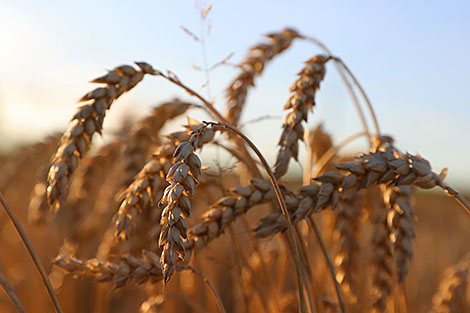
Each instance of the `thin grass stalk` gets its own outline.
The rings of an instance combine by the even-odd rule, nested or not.
[[[16,309],[19,313],[25,313],[25,311],[19,299],[13,289],[8,283],[1,273],[0,274],[0,285],[1,285],[8,296],[10,300]]]
[[[261,264],[261,270],[264,277],[268,285],[268,286],[272,287],[274,284],[272,277],[269,274],[267,270],[267,266],[265,262],[264,261],[263,256],[260,250],[258,245],[258,241],[254,240],[252,236],[249,236],[249,239],[252,245],[252,247],[254,251],[258,256]],[[251,230],[251,228],[248,223],[245,217],[242,217],[241,220],[246,230]],[[279,307],[278,297],[275,300],[277,306]],[[232,227],[229,227],[230,231],[233,232]]]
[[[303,280],[301,268],[301,262],[299,250],[298,243],[296,239],[293,227],[290,216],[288,212],[284,197],[281,191],[278,183],[265,158],[251,140],[246,137],[245,135],[235,128],[227,124],[223,123],[207,122],[203,122],[214,127],[221,127],[229,130],[237,135],[242,138],[245,143],[249,145],[252,150],[253,150],[260,160],[268,175],[271,183],[275,191],[278,202],[281,208],[281,210],[287,221],[288,231],[292,241],[294,249],[298,288],[300,301],[299,305],[301,313],[305,313],[305,301],[303,293]]]
[[[243,300],[244,307],[246,312],[250,306],[250,302],[245,285],[242,278],[242,264],[249,266],[248,261],[243,257],[243,261],[242,258],[241,251],[235,238],[235,236],[232,225],[228,229],[232,242],[234,243],[235,249],[230,249],[230,251],[234,260],[236,269],[239,272],[234,274],[238,277],[237,278],[240,289],[241,296]],[[269,312],[266,305],[261,296],[259,296],[264,310],[264,312]],[[240,253],[237,253],[236,250],[240,251]],[[252,271],[251,269],[250,267],[250,271]]]
[[[313,286],[313,274],[309,266],[303,266],[302,269],[304,271],[304,275],[308,278],[305,281],[305,291],[307,295],[309,301],[310,307],[310,312],[315,313],[319,312],[318,307],[318,303],[316,297],[316,292]],[[299,243],[302,256],[303,260],[303,265],[307,265],[310,264],[304,243],[303,243],[301,235],[297,225],[294,225],[295,232]]]
[[[188,265],[184,265],[186,266],[182,266],[182,268],[190,271],[200,276],[203,280],[209,287],[211,291],[211,292],[215,299],[219,310],[222,313],[226,313],[225,309],[221,300],[214,286],[208,277],[203,273]]]
[[[357,79],[346,64],[339,58],[335,57],[332,59],[341,64],[353,81],[353,82],[359,90],[361,94],[364,99],[372,118],[375,130],[376,130],[376,136],[380,136],[381,133],[377,117],[374,110],[372,105],[365,91]]]
[[[234,245],[234,249],[231,249],[237,262],[237,266],[240,274],[240,288],[249,289],[244,287],[248,284],[243,284],[242,273],[242,265],[248,268],[248,269],[253,276],[255,274],[255,270],[254,270],[242,251],[234,232],[232,224],[228,229],[232,241]],[[255,278],[252,283],[256,286],[255,290],[262,305],[264,312],[270,312],[269,306],[265,300],[269,298],[267,295],[266,287],[262,282]],[[247,289],[242,292],[244,298],[246,298],[246,303],[250,303],[247,296]],[[262,260],[262,257],[260,253],[260,260]],[[248,308],[248,306],[245,307]]]
[[[457,191],[450,186],[445,183],[438,175],[435,175],[434,179],[435,179],[439,187],[440,187],[444,190],[447,195],[453,198],[458,202],[461,207],[465,209],[466,213],[470,216],[470,203],[464,198],[462,194]]]
[[[40,260],[38,255],[35,250],[30,241],[21,224],[7,200],[0,191],[0,202],[7,213],[9,217],[13,223],[17,231],[25,245],[29,253],[32,258],[35,265],[39,272],[48,292],[57,313],[63,313],[62,309],[56,294],[49,280],[46,272]]]
[[[335,289],[340,307],[342,313],[346,313],[347,312],[343,295],[341,289],[337,280],[334,265],[330,257],[326,246],[317,225],[311,216],[306,217],[314,230],[322,251],[326,261],[332,278],[334,283]]]

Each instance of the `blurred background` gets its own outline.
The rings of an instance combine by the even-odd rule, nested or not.
[[[111,219],[118,206],[116,194],[120,191],[121,159],[96,166],[91,181],[79,181],[88,174],[79,168],[64,209],[41,225],[30,223],[31,207],[44,207],[44,179],[52,156],[56,151],[58,137],[47,137],[64,131],[79,104],[78,100],[95,86],[88,82],[121,64],[145,61],[162,71],[171,70],[186,84],[214,102],[217,109],[225,111],[225,90],[239,70],[233,66],[243,60],[250,46],[265,40],[263,35],[290,27],[318,39],[345,62],[363,85],[375,109],[383,133],[393,136],[400,150],[425,156],[436,172],[449,167],[448,182],[468,196],[470,192],[468,156],[470,152],[470,94],[468,90],[470,67],[470,1],[260,1],[54,1],[0,0],[0,190],[10,201],[42,259],[66,312],[137,312],[140,305],[151,295],[165,295],[164,312],[214,312],[216,307],[203,282],[187,273],[177,274],[165,291],[160,283],[113,292],[108,284],[101,285],[65,277],[50,261],[60,252],[89,258],[100,255],[100,248],[112,226]],[[194,265],[212,279],[229,312],[277,312],[263,308],[265,299],[280,312],[296,312],[294,272],[285,243],[278,236],[262,241],[252,241],[252,230],[270,209],[266,206],[245,215],[244,225],[240,221],[195,258]],[[427,312],[445,269],[461,260],[468,252],[469,220],[461,208],[439,190],[416,193],[416,236],[414,258],[406,284],[406,297],[408,312]],[[284,105],[290,94],[289,90],[304,62],[322,51],[309,42],[297,41],[287,51],[270,62],[248,97],[241,124],[246,124],[244,130],[273,165],[276,156]],[[6,215],[0,212],[0,270],[18,293],[28,312],[50,312],[52,308],[39,278]],[[137,87],[114,103],[106,118],[102,137],[94,136],[95,153],[103,143],[112,142],[130,123],[147,115],[153,106],[176,97],[193,101],[187,94],[159,77],[147,77]],[[362,131],[360,121],[347,91],[332,64],[328,64],[326,76],[317,95],[317,104],[305,129],[309,129],[321,123],[335,145],[348,136]],[[243,181],[231,172],[234,161],[219,147],[207,147],[202,154],[203,162],[213,165],[220,175],[199,189],[191,224],[197,222],[210,205]],[[336,299],[330,276],[310,228],[302,227],[312,267],[319,284],[319,295],[326,302]],[[370,257],[374,248],[368,245],[372,235],[372,215],[366,208],[360,218],[363,249],[358,274],[367,282],[360,287],[365,295],[371,287]],[[335,227],[336,215],[329,210],[315,216],[328,241],[331,255],[338,247]],[[290,165],[290,183],[299,184],[306,155],[302,145],[300,161]],[[345,147],[344,155],[368,150],[368,141],[362,138]],[[119,247],[104,255],[116,259],[123,252],[139,257],[139,248]],[[163,134],[182,129],[186,117],[182,116],[165,125]],[[0,312],[15,312],[2,290],[0,294]],[[189,116],[201,120],[208,118],[199,110],[190,110]],[[201,18],[201,10],[211,7],[206,19]],[[356,307],[352,312],[364,312],[363,307]],[[63,239],[73,237],[73,245]],[[34,195],[42,193],[42,198],[35,200]],[[148,247],[149,235],[142,244]],[[80,192],[87,188],[91,195]]]
[[[393,1],[337,1],[333,3],[317,1],[219,1],[195,3],[191,1],[84,1],[74,2],[1,0],[0,8],[0,149],[6,149],[23,142],[36,140],[54,131],[64,130],[77,105],[77,101],[90,87],[88,81],[116,65],[144,60],[161,70],[172,70],[187,84],[215,101],[215,106],[223,112],[225,89],[237,71],[232,66],[220,66],[210,72],[208,81],[204,72],[196,68],[208,68],[230,55],[229,61],[236,64],[241,61],[250,46],[262,40],[262,35],[289,26],[322,41],[352,69],[371,98],[384,133],[393,135],[402,150],[421,154],[431,160],[436,171],[449,166],[448,181],[459,188],[467,188],[470,123],[470,94],[468,88],[470,41],[468,35],[470,31],[470,4],[466,1]],[[304,62],[319,51],[314,45],[297,41],[292,48],[271,63],[256,84],[257,90],[249,94],[247,106],[242,118],[245,122],[268,114],[274,118],[246,127],[247,133],[273,161],[275,156],[272,147],[277,144],[283,106],[289,95],[289,87]],[[318,96],[317,107],[309,121],[310,125],[323,121],[326,129],[338,141],[362,129],[348,94],[331,64]],[[152,105],[176,96],[188,96],[164,80],[148,79],[114,105],[107,118],[105,129],[116,128],[125,116],[136,118],[145,114]],[[182,30],[181,25],[205,40],[205,54],[200,41],[196,42]],[[213,7],[206,22],[201,20],[199,8],[209,6]],[[353,151],[365,147],[365,139],[353,146]]]

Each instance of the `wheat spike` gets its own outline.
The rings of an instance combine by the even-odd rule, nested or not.
[[[437,186],[442,187],[442,181],[437,174],[433,173],[429,162],[418,155],[404,154],[388,151],[381,151],[359,156],[355,161],[342,164],[336,167],[341,171],[331,171],[313,179],[318,182],[301,188],[299,206],[293,213],[293,221],[297,222],[312,213],[320,211],[330,206],[334,210],[342,198],[347,198],[359,191],[373,185],[381,184],[398,186],[413,185],[427,190]],[[286,229],[287,225],[284,216],[276,211],[260,221],[261,223],[256,230],[256,237],[267,237]]]
[[[438,292],[433,296],[432,303],[433,305],[430,313],[450,313],[467,312],[470,308],[470,303],[468,303],[469,277],[469,261],[463,261],[446,270],[444,277],[439,286]]]
[[[249,49],[249,53],[240,64],[241,72],[233,81],[226,90],[227,96],[227,109],[226,118],[229,123],[233,125],[238,125],[246,100],[248,91],[250,87],[254,86],[254,81],[257,76],[261,75],[266,65],[266,63],[285,50],[289,48],[294,39],[303,37],[298,32],[292,29],[287,28],[278,33],[269,34],[265,36],[270,39],[270,42],[258,44]]]
[[[148,281],[153,282],[157,282],[163,279],[160,262],[158,257],[154,252],[144,251],[142,260],[131,256],[127,257],[121,257],[119,263],[115,263],[97,259],[92,259],[84,261],[73,257],[60,256],[53,260],[53,264],[63,269],[67,274],[81,279],[90,278],[97,282],[112,282],[115,288],[117,289],[130,284],[130,283],[141,284]]]
[[[373,307],[373,312],[385,312],[388,298],[392,293],[395,281],[394,282],[395,276],[393,260],[394,256],[393,245],[391,238],[392,231],[391,226],[388,222],[389,220],[389,216],[392,212],[390,208],[388,208],[384,205],[380,204],[375,210],[375,215],[374,228],[372,240],[373,262],[375,266],[375,270],[373,278],[373,282],[374,286],[373,291],[374,300]]]
[[[83,102],[91,101],[91,103],[81,106],[73,117],[70,125],[67,131],[62,136],[57,152],[54,157],[48,175],[48,184],[47,193],[50,206],[58,211],[66,196],[70,179],[77,167],[80,161],[89,149],[93,135],[101,132],[106,112],[117,98],[137,85],[143,78],[145,74],[156,75],[157,73],[148,63],[138,62],[139,71],[128,65],[123,65],[118,67],[101,77],[95,79],[91,82],[105,84],[105,87],[99,87],[88,93],[79,100]]]
[[[188,232],[188,238],[184,243],[185,248],[196,252],[203,247],[207,246],[210,241],[221,235],[234,220],[251,208],[259,204],[265,203],[275,199],[275,194],[270,183],[261,179],[252,178],[250,185],[238,187],[231,190],[232,196],[223,197],[213,205],[203,216],[203,221],[193,226]]]
[[[403,283],[408,272],[408,271],[413,254],[413,245],[415,237],[414,216],[414,211],[411,198],[412,196],[412,187],[408,186],[401,186],[399,187],[388,187],[384,195],[386,206],[393,210],[392,226],[394,230],[395,237],[395,241],[394,245],[395,249],[395,259],[398,272],[398,282]]]
[[[347,199],[342,199],[339,204],[336,212],[335,230],[334,235],[339,244],[339,248],[335,256],[334,261],[337,268],[336,273],[336,278],[346,292],[354,298],[355,296],[355,292],[354,288],[356,284],[355,274],[359,265],[360,232],[361,220],[361,208],[359,198],[357,195]]]
[[[284,107],[285,110],[292,110],[284,117],[283,124],[283,131],[279,143],[280,147],[274,167],[274,173],[277,178],[282,177],[287,171],[289,162],[291,158],[298,159],[298,141],[304,139],[304,129],[302,125],[302,121],[307,121],[308,112],[312,110],[315,105],[315,95],[326,72],[325,63],[331,58],[321,55],[317,55],[307,61],[305,67],[298,73],[299,77],[290,89],[293,94],[289,99]]]
[[[190,138],[190,132],[200,126],[200,123],[189,119],[188,121],[187,130],[173,133],[168,136],[169,141],[163,145],[157,148],[153,154],[135,177],[133,181],[121,196],[120,206],[116,214],[115,229],[115,237],[121,240],[126,240],[128,237],[132,228],[132,222],[139,212],[148,210],[160,200],[167,185],[165,179],[169,170],[172,165],[172,159],[178,145],[186,141]],[[211,131],[206,134],[213,134]],[[204,144],[201,140],[200,144]]]
[[[194,152],[204,144],[212,140],[215,130],[204,125],[202,125],[191,132],[191,137],[186,141],[179,144],[176,149],[173,156],[174,160],[173,164],[167,174],[166,179],[169,184],[164,193],[160,202],[165,207],[162,212],[161,219],[162,228],[160,234],[159,241],[159,245],[162,249],[161,258],[162,268],[165,284],[169,280],[175,269],[176,261],[177,258],[183,260],[185,251],[183,240],[187,238],[187,229],[185,218],[189,218],[191,211],[191,204],[189,199],[194,196],[195,188],[201,175],[201,162],[198,156]]]

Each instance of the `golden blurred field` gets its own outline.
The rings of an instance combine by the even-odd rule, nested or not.
[[[360,84],[347,66],[317,41],[288,28],[268,35],[265,41],[254,46],[237,68],[239,73],[227,88],[226,112],[222,113],[173,73],[163,73],[144,62],[119,66],[91,81],[100,86],[85,94],[65,133],[52,135],[41,142],[18,148],[0,157],[0,190],[16,213],[40,257],[65,312],[119,313],[124,312],[364,312],[470,312],[469,263],[470,211],[464,190],[456,191],[445,182],[446,171],[437,174],[431,170],[432,159],[401,152],[391,137],[382,135],[371,104]],[[270,61],[289,47],[293,40],[307,40],[324,51],[306,60],[290,89],[291,95],[286,102],[279,146],[273,147],[277,157],[275,164],[263,164],[263,158],[250,152],[251,142],[243,138],[240,120],[247,94]],[[371,105],[366,112],[358,110],[359,116],[368,115],[375,125],[352,136],[369,138],[370,149],[352,154],[339,151],[347,142],[335,143],[321,125],[306,131],[307,119],[316,105],[315,98],[330,63],[335,66],[356,100]],[[40,277],[8,216],[2,210],[0,222],[0,273],[11,286],[27,312],[50,312],[54,310]],[[114,102],[148,76],[160,76],[193,97],[194,103],[174,99],[156,106],[140,121],[128,120],[99,147],[91,139],[101,133],[106,113]],[[188,118],[186,124],[164,132],[166,122],[202,109],[212,123],[201,122]],[[0,312],[16,312],[7,294],[1,291]],[[303,177],[286,178],[287,168],[296,166],[296,160],[305,171]],[[228,162],[217,153],[197,155],[207,145],[222,150],[230,157]],[[298,159],[299,150],[305,151],[306,161]],[[325,121],[327,129],[335,124]]]

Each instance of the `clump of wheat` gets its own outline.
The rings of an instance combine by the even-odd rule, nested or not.
[[[136,287],[149,283],[164,282],[163,295],[158,294],[160,289],[144,287],[146,299],[140,306],[140,312],[158,312],[165,307],[171,288],[185,282],[183,276],[166,285],[175,272],[187,270],[202,277],[215,297],[218,309],[224,313],[223,304],[208,276],[188,264],[205,267],[229,248],[237,264],[225,262],[237,277],[240,288],[224,287],[243,299],[244,311],[321,312],[363,312],[367,310],[382,312],[406,302],[405,281],[414,255],[415,223],[413,189],[440,188],[468,209],[468,204],[463,196],[444,182],[444,177],[433,172],[430,163],[421,156],[403,153],[394,146],[391,137],[381,135],[377,124],[377,136],[371,136],[366,125],[361,135],[368,135],[371,146],[369,152],[344,159],[338,151],[348,140],[335,146],[332,138],[319,127],[313,132],[304,132],[304,123],[315,104],[315,98],[325,77],[327,61],[334,61],[347,82],[350,78],[370,105],[362,88],[347,67],[326,49],[327,55],[317,55],[307,61],[290,90],[291,94],[284,108],[287,112],[283,122],[278,154],[272,172],[258,149],[238,128],[248,92],[269,61],[290,47],[294,40],[306,38],[291,28],[268,36],[269,41],[254,46],[240,65],[241,71],[227,89],[227,112],[225,117],[208,101],[170,72],[166,75],[141,62],[135,68],[124,64],[92,82],[105,84],[81,98],[88,103],[78,109],[67,132],[63,135],[48,174],[48,187],[42,180],[37,183],[30,205],[30,219],[44,222],[47,192],[48,204],[56,209],[67,206],[52,223],[66,229],[60,255],[52,262],[70,276],[113,284],[115,288]],[[146,74],[161,76],[197,98],[218,122],[200,122],[190,119],[184,129],[164,136],[160,131],[166,122],[201,104],[172,100],[159,105],[133,128],[126,128],[110,143],[99,148],[94,156],[87,155],[94,133],[101,133],[106,112],[117,98],[137,85]],[[195,151],[214,142],[214,136],[219,130],[237,134],[242,140],[231,135],[236,147],[216,142],[249,168],[249,174],[215,165],[224,174],[214,177],[202,176],[202,163]],[[433,301],[433,312],[462,312],[467,309],[468,261],[449,271]],[[291,158],[296,160],[304,137],[311,158],[307,163],[302,186],[294,192],[290,184],[280,185],[277,180],[286,175]],[[25,157],[0,166],[1,174],[19,170],[32,159]],[[269,175],[270,182],[263,179],[244,143],[254,150]],[[195,198],[196,186],[202,180],[218,186],[206,186]],[[198,252],[210,245],[216,250],[215,256]],[[231,245],[226,245],[226,238],[215,241],[226,232],[231,235]],[[196,224],[188,218],[195,212],[201,216]],[[248,231],[267,210],[253,233]],[[7,185],[3,178],[12,175],[0,176],[0,189]],[[58,281],[59,275],[55,269],[51,275]],[[43,167],[35,175],[45,176]],[[365,262],[359,258],[365,255],[371,258]],[[271,247],[277,251],[270,257]],[[114,215],[113,225],[107,225]],[[194,285],[183,290],[195,290]],[[256,239],[271,238],[267,242]]]

